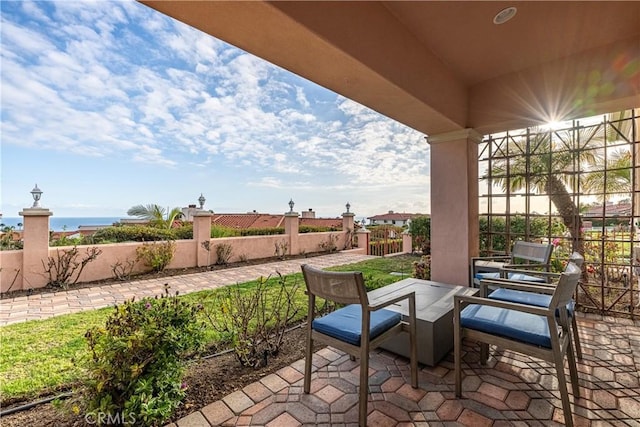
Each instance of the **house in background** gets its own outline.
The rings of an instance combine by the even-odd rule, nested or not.
[[[370,225],[393,225],[402,227],[409,224],[411,219],[416,217],[425,216],[429,217],[429,214],[411,213],[396,213],[392,210],[389,210],[387,214],[376,215],[368,218],[370,222]]]

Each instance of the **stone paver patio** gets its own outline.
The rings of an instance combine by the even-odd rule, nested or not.
[[[479,365],[479,346],[467,341],[464,362],[463,399],[457,399],[454,394],[452,353],[435,367],[421,366],[418,390],[410,387],[408,361],[385,351],[373,352],[371,358],[368,426],[542,426],[563,425],[563,414],[553,364],[508,351],[493,351],[488,366]],[[357,389],[359,370],[359,361],[351,361],[348,355],[328,347],[314,354],[314,371],[310,395],[305,395],[302,390],[304,360],[300,360],[252,384],[177,421],[172,427],[247,426],[285,427],[292,426],[357,426]],[[579,364],[581,399],[572,399],[575,426],[640,426],[640,322],[592,315],[581,315],[578,320],[585,358]]]

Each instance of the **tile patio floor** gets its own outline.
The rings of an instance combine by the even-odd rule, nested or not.
[[[493,349],[489,364],[483,367],[479,363],[479,347],[467,341],[464,361],[463,399],[456,399],[454,394],[452,353],[435,367],[421,366],[418,389],[412,389],[409,383],[408,361],[385,351],[372,352],[370,367],[370,388],[368,426],[542,426],[563,425],[564,421],[553,364],[507,351],[497,352]],[[326,347],[315,354],[311,394],[305,395],[302,390],[304,360],[300,360],[252,384],[177,421],[172,427],[244,426],[288,427],[299,426],[357,426],[357,391],[359,364],[340,351]],[[581,315],[578,320],[584,357],[578,366],[582,398],[573,400],[575,426],[640,426],[640,321],[607,318],[597,315]]]

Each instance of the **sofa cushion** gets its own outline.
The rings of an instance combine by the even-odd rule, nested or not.
[[[312,328],[317,331],[353,345],[359,346],[361,342],[362,318],[362,307],[356,304],[352,304],[314,320],[312,323]],[[371,312],[370,319],[370,339],[373,339],[401,321],[401,314],[390,310],[383,309]]]
[[[502,308],[476,304],[471,304],[463,309],[460,314],[460,322],[462,327],[480,331],[547,348],[551,348],[551,343],[549,330],[546,317]]]

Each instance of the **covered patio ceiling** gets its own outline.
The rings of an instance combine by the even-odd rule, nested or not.
[[[319,84],[429,135],[436,135],[470,127],[483,134],[552,121],[575,118],[640,106],[640,1],[547,2],[383,1],[334,2],[290,1],[277,2],[171,1],[143,0],[144,4]],[[500,25],[493,24],[494,15],[509,6],[517,6],[517,14],[509,21]]]

